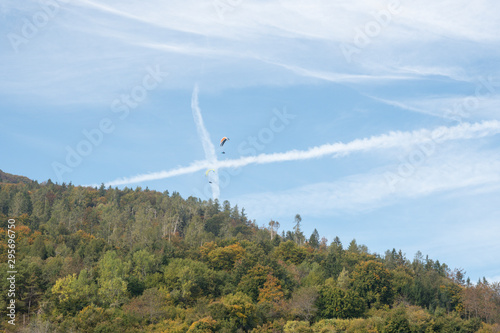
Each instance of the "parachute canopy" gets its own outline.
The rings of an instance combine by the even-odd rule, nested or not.
[[[226,143],[225,142],[229,140],[229,138],[225,137],[223,137],[220,142],[220,146],[222,146]]]
[[[208,169],[205,174],[205,175],[207,178],[210,172],[214,172],[215,174],[215,169]]]

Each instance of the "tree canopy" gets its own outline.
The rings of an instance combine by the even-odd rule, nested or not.
[[[272,220],[260,228],[244,211],[226,201],[222,205],[216,200],[184,199],[178,193],[126,188],[84,187],[46,182],[42,184],[0,172],[0,245],[2,290],[7,290],[8,218],[16,219],[16,262],[17,276],[16,309],[18,318],[25,318],[15,329],[20,332],[255,332],[494,332],[500,329],[500,285],[483,279],[474,285],[466,280],[465,273],[418,253],[410,260],[399,250],[389,250],[383,255],[372,253],[354,240],[347,240],[345,249],[338,236],[330,243],[298,213],[290,223],[294,229],[277,231],[285,223]],[[0,293],[0,316],[7,318],[7,293]],[[303,232],[307,229],[314,230],[308,238]],[[8,324],[3,320],[0,329],[6,329]]]

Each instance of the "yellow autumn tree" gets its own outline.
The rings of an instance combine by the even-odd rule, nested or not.
[[[208,259],[212,267],[216,269],[225,270],[229,270],[233,268],[235,263],[245,255],[245,249],[238,243],[223,247],[219,247],[214,249],[208,253]]]
[[[216,332],[216,330],[217,322],[209,316],[201,319],[192,323],[187,332],[188,333],[209,333]]]
[[[271,274],[269,273],[265,282],[262,288],[259,288],[259,292],[258,301],[260,303],[269,303],[278,305],[282,303],[284,299],[284,294],[281,287],[280,280]]]

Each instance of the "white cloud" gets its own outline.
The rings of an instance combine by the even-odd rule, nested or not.
[[[470,71],[482,71],[472,63],[480,59],[469,43],[477,43],[478,47],[497,42],[500,25],[495,13],[500,10],[498,3],[491,1],[445,1],[438,4],[431,1],[415,3],[405,0],[400,0],[401,12],[392,16],[389,23],[361,49],[359,57],[351,64],[346,62],[339,47],[341,43],[353,43],[359,28],[363,30],[369,22],[376,22],[376,12],[388,10],[391,1],[361,1],[355,2],[318,0],[306,3],[297,0],[258,2],[243,1],[226,12],[221,20],[212,1],[153,1],[146,3],[115,1],[102,2],[83,0],[66,4],[55,17],[21,48],[20,54],[6,52],[0,56],[0,60],[11,65],[1,71],[0,89],[5,93],[27,93],[57,96],[57,102],[65,99],[82,103],[86,100],[109,102],[118,89],[145,65],[136,59],[148,59],[169,68],[172,80],[164,84],[167,89],[190,88],[200,75],[196,69],[202,60],[210,70],[203,73],[207,81],[216,81],[221,88],[259,84],[280,84],[301,83],[311,77],[334,82],[368,82],[375,85],[380,80],[418,79],[432,75],[443,75],[456,80],[468,80],[470,74],[459,70],[467,65]],[[0,29],[1,34],[20,30],[24,14],[17,15],[17,2],[8,1],[2,5],[2,12],[16,25]],[[284,74],[266,70],[269,65],[285,68],[297,77],[292,81]],[[25,16],[29,18],[40,5],[32,0]],[[226,80],[214,79],[230,72]],[[495,58],[495,49],[491,48],[491,57]],[[262,75],[255,77],[256,68]],[[83,46],[82,39],[90,42]]]
[[[347,213],[361,213],[392,204],[400,200],[429,196],[436,193],[442,193],[464,189],[483,189],[483,191],[495,191],[500,184],[500,162],[497,151],[479,154],[469,153],[457,157],[455,153],[442,153],[426,158],[421,165],[415,165],[413,170],[406,174],[398,173],[398,164],[364,174],[360,174],[346,177],[335,182],[312,184],[279,192],[254,193],[240,196],[232,200],[242,205],[255,216],[269,218],[269,211],[278,216],[287,215],[291,210],[298,211],[305,215],[316,217],[322,217]]]
[[[470,95],[458,96],[427,96],[416,99],[404,99],[400,101],[374,97],[370,97],[375,100],[402,109],[442,118],[450,120],[463,121],[494,119],[500,119],[500,98],[497,93],[497,88],[492,87],[491,91],[486,90],[485,86],[477,85],[475,89],[480,89],[481,93],[477,95],[473,90]]]
[[[500,283],[500,275],[496,275],[498,276],[494,276],[486,277],[487,281],[491,283]],[[472,283],[476,283],[476,281],[471,281]]]
[[[214,2],[182,1],[163,2],[158,0],[142,4],[131,2],[111,1],[107,6],[95,1],[81,0],[75,4],[118,16],[166,28],[216,37],[247,38],[251,36],[273,35],[285,37],[315,39],[340,40],[351,37],[355,28],[375,19],[376,13],[398,7],[392,16],[393,24],[401,25],[415,32],[426,32],[437,37],[442,36],[475,40],[498,40],[498,36],[495,32],[498,25],[496,14],[499,4],[493,1],[478,1],[471,3],[464,0],[458,1],[442,1],[438,3],[429,0],[417,3],[406,0],[399,1],[399,6],[390,7],[396,2],[382,0],[350,2],[339,0],[335,1],[317,0],[306,3],[297,0],[285,1],[280,0],[261,2],[243,1],[227,7],[222,16],[218,12]]]
[[[389,74],[385,75],[373,74],[360,74],[338,73],[304,68],[297,66],[265,60],[262,61],[273,64],[284,68],[292,72],[301,76],[314,78],[332,82],[364,82],[369,81],[373,82],[375,81],[379,82],[382,80],[407,80],[416,77],[408,75],[399,75],[395,74],[393,75]]]
[[[404,5],[404,9],[401,15],[401,23],[407,27],[414,30],[424,32],[429,36],[433,36],[437,39],[444,37],[456,39],[465,39],[478,42],[489,41],[487,42],[498,41],[499,36],[492,29],[497,29],[499,24],[495,17],[500,9],[498,2],[490,1],[455,1],[449,0],[437,2],[429,1],[416,3],[414,2],[403,0]]]

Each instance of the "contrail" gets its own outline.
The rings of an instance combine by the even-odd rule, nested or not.
[[[500,132],[500,121],[493,120],[474,124],[466,123],[452,127],[440,127],[434,130],[423,129],[410,132],[390,132],[390,133],[363,139],[357,139],[348,143],[342,143],[326,144],[305,150],[293,150],[283,153],[263,154],[245,157],[238,159],[218,162],[218,168],[233,168],[242,167],[251,164],[265,164],[279,162],[304,160],[322,157],[328,155],[344,156],[351,153],[371,150],[376,149],[383,149],[408,146],[421,143],[432,142],[439,143],[453,140],[477,138],[496,134]]]
[[[443,142],[464,139],[471,139],[494,135],[500,133],[500,121],[492,120],[479,123],[465,123],[451,127],[439,127],[433,130],[424,129],[408,132],[394,132],[362,139],[357,139],[347,143],[340,143],[326,144],[305,150],[293,150],[281,153],[263,154],[222,161],[216,161],[215,165],[208,160],[204,161],[197,161],[186,167],[179,167],[172,170],[140,175],[129,178],[124,178],[112,181],[105,184],[107,186],[123,185],[151,180],[157,180],[197,172],[210,167],[218,169],[225,168],[236,168],[254,164],[263,164],[312,159],[332,155],[336,157],[344,156],[350,153],[410,146],[417,144],[432,143],[439,144]]]
[[[205,127],[199,106],[198,99],[198,84],[196,84],[193,91],[192,95],[191,106],[194,120],[196,125],[197,131],[202,143],[205,154],[205,157],[209,164],[209,167],[215,169],[214,177],[210,178],[211,182],[211,187],[212,191],[213,199],[218,199],[220,196],[220,191],[218,171],[217,162],[217,158],[214,145],[211,140],[208,132]]]
[[[204,170],[210,167],[210,164],[206,161],[197,161],[186,167],[180,167],[166,171],[161,171],[152,173],[137,175],[138,176],[120,178],[110,182],[105,183],[106,186],[112,186],[125,185],[134,183],[138,183],[146,181],[156,180],[170,178],[183,175],[190,174]],[[94,186],[99,186],[97,185],[91,185]]]

